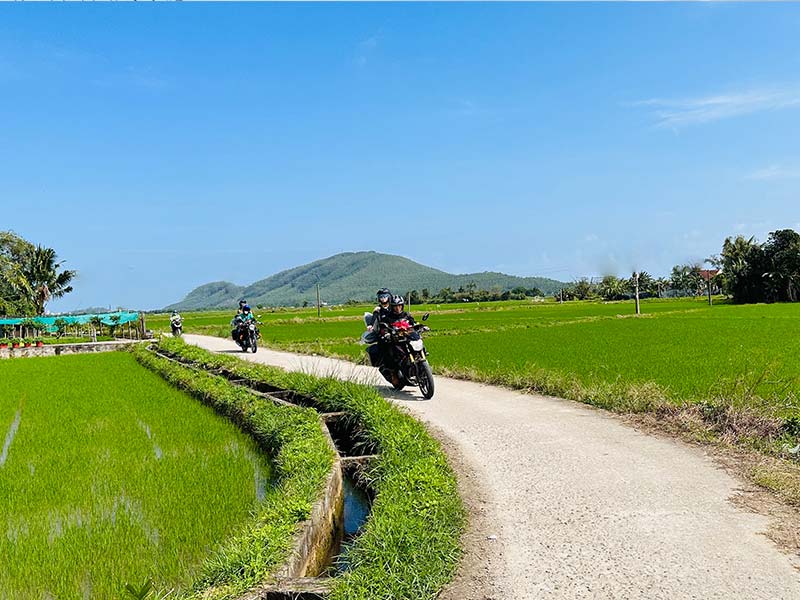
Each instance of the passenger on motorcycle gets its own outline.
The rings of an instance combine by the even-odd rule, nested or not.
[[[362,336],[363,342],[367,344],[371,344],[378,341],[378,325],[382,317],[390,312],[390,303],[392,295],[388,288],[383,288],[377,291],[378,306],[376,306],[372,313],[364,313],[364,319],[367,330]]]
[[[239,328],[251,321],[255,321],[255,317],[252,315],[250,306],[246,303],[242,304],[243,301],[240,301],[240,307],[236,315],[231,322],[231,326],[232,330],[231,334],[233,340],[238,341],[239,337]]]
[[[385,369],[393,366],[394,360],[391,350],[391,334],[389,330],[400,321],[405,320],[412,328],[416,323],[414,318],[404,310],[404,306],[405,302],[402,296],[397,295],[392,297],[390,304],[390,310],[381,316],[378,326],[378,331],[380,336],[377,345],[369,348],[368,350],[372,364],[380,369]]]

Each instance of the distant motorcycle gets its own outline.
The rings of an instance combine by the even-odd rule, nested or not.
[[[183,318],[179,315],[175,315],[171,317],[170,322],[172,334],[175,337],[181,337],[183,332],[182,327]]]
[[[385,379],[391,383],[395,389],[399,390],[408,385],[418,386],[424,398],[429,400],[434,394],[434,381],[421,333],[431,330],[424,324],[411,325],[409,321],[402,319],[389,325],[381,323],[380,336],[386,346],[386,351],[383,357],[378,345],[370,346],[367,350],[373,366],[377,366]],[[421,320],[426,321],[430,315],[426,313]]]
[[[235,341],[245,353],[249,349],[255,354],[257,351],[260,334],[255,321],[245,321],[238,324],[235,334]]]

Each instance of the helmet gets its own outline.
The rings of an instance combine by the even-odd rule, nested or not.
[[[247,306],[247,301],[244,299],[240,299],[238,305],[239,303],[239,308],[242,309],[246,304]]]
[[[173,310],[171,314],[173,316],[177,315],[178,314],[177,310]]]
[[[381,288],[376,294],[379,302],[382,304],[390,301],[392,296],[391,291],[387,288]]]
[[[242,311],[246,313],[251,311],[251,307],[247,304],[244,304],[242,307]]]
[[[399,295],[396,295],[391,298],[391,305],[393,308],[397,306],[403,307],[405,303],[405,301],[403,297]]]

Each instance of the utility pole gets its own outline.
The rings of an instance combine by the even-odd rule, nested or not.
[[[318,318],[322,317],[321,316],[321,308],[320,291],[320,287],[318,282],[316,286],[317,300],[317,306]]]
[[[563,288],[560,289],[559,299],[559,303],[562,304],[563,304]]]
[[[709,271],[706,278],[707,282],[707,286],[708,302],[709,306],[712,306],[712,293],[711,274]]]
[[[634,274],[635,299],[635,314],[638,315],[640,314],[640,308],[639,285],[639,273],[637,270]]]

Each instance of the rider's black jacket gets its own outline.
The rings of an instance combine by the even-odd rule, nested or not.
[[[383,307],[378,304],[373,311],[374,320],[374,324],[377,326],[379,322],[382,322],[391,311],[391,307]]]

